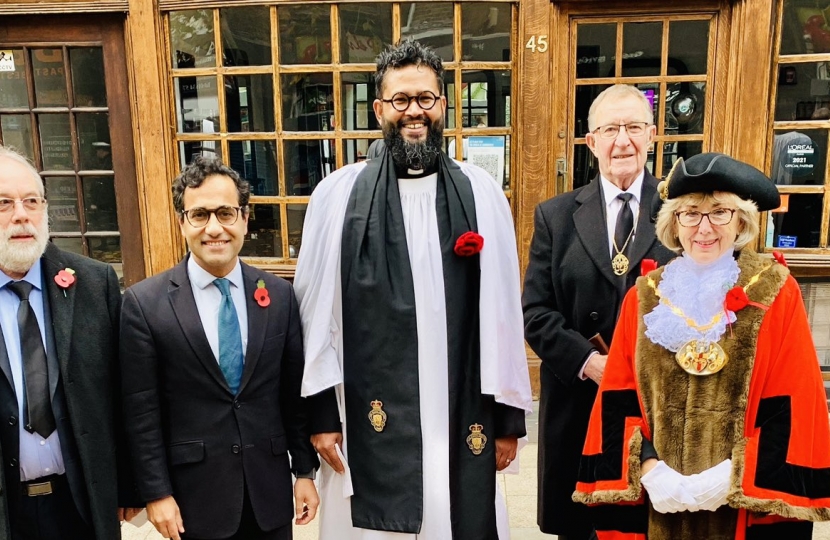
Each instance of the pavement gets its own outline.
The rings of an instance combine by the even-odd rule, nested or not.
[[[537,437],[538,429],[538,411],[534,408],[533,414],[527,418],[529,443],[520,452],[520,471],[518,475],[499,475],[499,480],[502,491],[505,495],[511,529],[511,540],[556,540],[555,536],[541,533],[536,524],[536,462],[538,443]],[[148,521],[139,527],[126,523],[122,525],[122,540],[159,540],[163,537],[157,533]],[[294,526],[294,540],[318,540],[317,522],[315,521],[307,526]],[[813,540],[830,540],[830,522],[816,524],[814,528]],[[145,519],[144,512],[135,521]],[[450,540],[448,539],[425,539],[429,540]]]

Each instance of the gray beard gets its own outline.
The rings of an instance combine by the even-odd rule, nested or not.
[[[426,140],[412,143],[405,140],[396,125],[386,124],[383,129],[385,142],[391,153],[396,168],[402,169],[425,170],[432,168],[442,149],[443,137],[443,126],[434,124],[426,120],[428,124],[428,132]]]
[[[43,254],[49,239],[48,220],[45,215],[38,228],[30,224],[26,225],[11,225],[0,233],[0,268],[7,271],[25,274]],[[23,247],[11,245],[10,238],[14,235],[20,233],[34,234],[35,242],[30,245]]]

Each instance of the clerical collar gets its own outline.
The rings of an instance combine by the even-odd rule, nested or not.
[[[404,169],[396,166],[396,174],[398,179],[405,179],[422,178],[437,172],[438,168],[438,160],[436,159],[433,164],[433,165],[422,170],[417,170],[409,168]]]

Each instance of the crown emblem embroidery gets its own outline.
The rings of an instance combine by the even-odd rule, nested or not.
[[[469,448],[474,455],[480,455],[484,449],[488,439],[483,433],[483,426],[477,423],[469,426],[470,434],[466,439],[467,444]]]
[[[368,417],[375,431],[379,433],[384,430],[387,420],[387,413],[382,410],[383,403],[379,400],[375,400],[370,403],[372,407],[371,411],[368,413]]]

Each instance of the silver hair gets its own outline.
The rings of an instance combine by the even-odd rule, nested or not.
[[[22,154],[14,149],[15,148],[0,145],[0,159],[6,158],[16,162],[24,166],[36,180],[40,190],[40,196],[45,198],[45,193],[44,182],[36,169],[28,159]]]
[[[597,110],[603,101],[610,97],[617,98],[633,97],[638,99],[642,105],[646,120],[651,124],[655,121],[651,104],[640,89],[630,85],[618,84],[609,87],[600,93],[595,99],[591,105],[588,116],[588,126],[589,132],[597,128],[596,121],[596,114]]]

